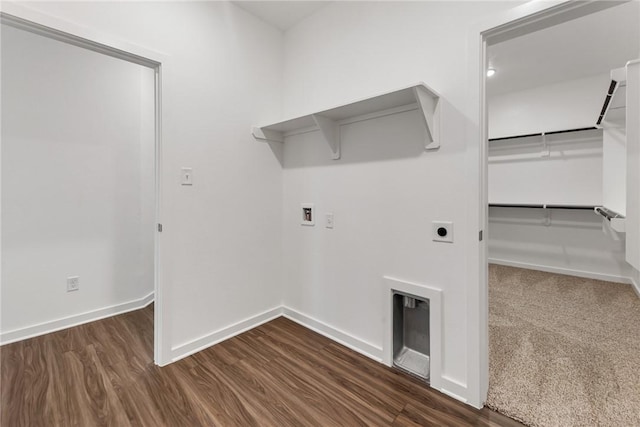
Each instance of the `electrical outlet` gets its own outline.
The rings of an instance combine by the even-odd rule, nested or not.
[[[78,291],[79,289],[79,277],[77,276],[67,277],[67,292]]]
[[[446,221],[433,221],[432,225],[433,229],[433,241],[442,242],[453,243],[453,223]]]

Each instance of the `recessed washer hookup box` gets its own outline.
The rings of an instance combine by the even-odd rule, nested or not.
[[[393,365],[400,369],[418,377],[423,380],[428,382],[430,378],[430,339],[429,304],[428,300],[401,293],[393,293]]]

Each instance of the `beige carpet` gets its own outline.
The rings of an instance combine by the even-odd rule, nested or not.
[[[489,269],[490,341],[490,383],[487,406],[531,426],[640,426],[640,300],[629,285],[619,284],[516,268],[491,265]]]

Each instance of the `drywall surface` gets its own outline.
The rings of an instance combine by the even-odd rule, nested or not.
[[[154,134],[141,135],[143,126],[153,127],[153,71],[148,69],[3,25],[2,35],[2,332],[5,333],[141,299],[153,292],[153,217],[142,213],[154,207],[153,178]],[[79,276],[79,291],[67,292],[68,276]]]
[[[602,132],[570,133],[523,139],[489,142],[489,203],[535,203],[601,205],[603,184],[603,154]],[[489,138],[547,132],[589,127],[593,127],[599,114],[609,81],[608,73],[592,77],[559,83],[518,92],[489,97]]]
[[[620,235],[611,230],[603,231],[603,218],[591,211],[552,210],[507,208],[490,208],[488,241],[490,262],[554,272],[611,281],[629,283],[634,274],[633,269],[625,260],[625,247],[624,234]]]
[[[626,217],[627,203],[627,145],[625,132],[625,128],[608,128],[603,131],[603,185],[602,205]]]
[[[523,139],[489,142],[489,203],[536,203],[590,205],[602,205],[603,195],[603,153],[602,132],[582,132],[553,135]],[[594,126],[610,81],[608,73],[600,75],[496,96],[489,96],[489,134],[491,138],[583,128]]]
[[[282,67],[282,33],[228,2],[28,2],[23,5],[162,54],[166,57],[162,67],[163,97],[162,195],[161,274],[167,311],[163,320],[163,346],[170,346],[170,360],[184,354],[183,345],[210,335],[266,310],[281,305],[281,257],[282,175],[281,166],[267,144],[259,144],[251,137],[251,125],[276,119],[280,116]],[[193,167],[193,186],[180,186],[180,167]]]
[[[488,159],[489,188],[488,193],[490,203],[542,204],[587,205],[601,206],[603,198],[603,136],[601,130],[584,132],[576,132],[522,139],[514,139],[489,142]]]
[[[284,108],[285,117],[307,113],[424,81],[442,95],[442,146],[436,151],[424,152],[424,134],[417,111],[341,126],[342,154],[341,160],[331,161],[329,151],[316,132],[291,137],[285,144],[283,213],[285,305],[330,330],[341,332],[351,345],[380,358],[383,336],[383,275],[441,289],[443,293],[443,388],[465,399],[467,391],[467,290],[478,284],[467,283],[465,257],[467,246],[477,235],[477,230],[467,230],[466,197],[469,177],[465,169],[467,130],[472,122],[460,112],[467,110],[467,46],[471,25],[483,20],[485,15],[514,6],[508,3],[438,2],[334,2],[285,33]],[[454,243],[432,242],[432,221],[450,221],[454,222]],[[300,203],[315,203],[316,226],[300,226]],[[334,229],[325,228],[324,215],[328,211],[334,213]]]
[[[493,96],[488,93],[489,129],[489,138],[496,138],[517,135],[589,127],[594,127],[599,114],[610,82],[610,77],[608,71],[598,75],[579,79],[566,81],[516,92],[512,92]]]

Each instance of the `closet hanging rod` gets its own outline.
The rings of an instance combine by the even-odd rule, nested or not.
[[[598,130],[598,127],[588,127],[584,128],[579,128],[563,130],[553,131],[541,133],[524,134],[520,135],[510,136],[497,138],[493,138],[489,139],[489,142],[523,138],[539,136],[561,134],[565,133],[586,131],[593,130]]]
[[[611,80],[610,85],[604,100],[603,106],[597,120],[597,125],[600,125],[606,114],[616,89],[618,82],[614,80]]]
[[[610,221],[613,219],[621,218],[625,218],[622,215],[616,212],[606,208],[598,206],[594,208],[595,212]]]
[[[524,208],[547,209],[553,209],[576,210],[593,210],[597,207],[593,205],[572,205],[550,204],[494,204],[490,203],[488,207],[494,207],[517,208]]]

